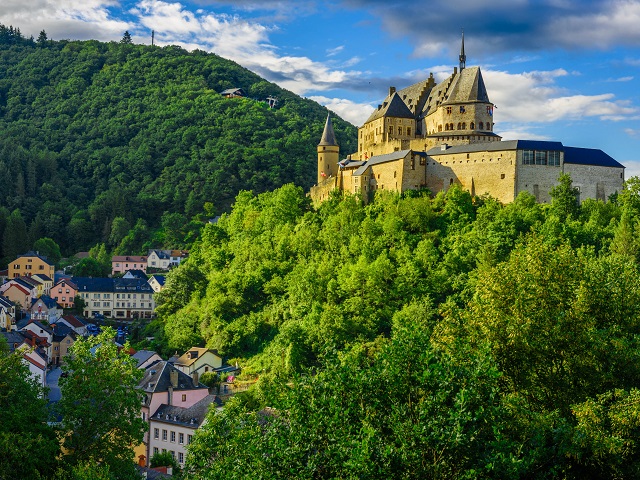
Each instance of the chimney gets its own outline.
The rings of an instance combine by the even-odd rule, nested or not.
[[[446,151],[448,147],[449,146],[445,143],[444,143],[442,144],[441,145],[441,151]]]
[[[177,388],[178,386],[178,371],[174,369],[173,368],[170,372],[170,378],[171,384],[173,388]]]
[[[389,89],[389,96],[392,96],[396,91],[396,87],[390,86]]]
[[[199,382],[199,373],[196,371],[194,371],[192,375],[194,385],[197,386],[198,386]]]
[[[458,71],[457,67],[454,67],[454,69],[453,74],[456,75],[457,73],[457,69]]]
[[[167,395],[168,399],[167,400],[167,404],[171,406],[172,405],[173,393],[173,387],[169,386],[167,390]]]

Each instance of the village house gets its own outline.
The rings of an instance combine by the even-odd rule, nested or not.
[[[16,311],[14,303],[4,296],[0,296],[0,330],[4,330],[9,332],[15,329],[16,315]]]
[[[200,375],[205,372],[214,371],[221,368],[223,364],[223,360],[216,350],[211,350],[206,348],[192,347],[189,351],[177,359],[174,364],[176,368],[186,374],[191,375],[197,373]]]
[[[50,297],[50,292],[53,285],[53,280],[45,274],[35,274],[30,277],[39,282],[38,291],[39,295],[49,295]]]
[[[153,275],[149,278],[148,282],[151,287],[155,293],[157,293],[161,291],[164,287],[165,283],[165,276],[159,275]]]
[[[0,290],[3,296],[12,302],[18,309],[23,310],[31,305],[32,296],[30,291],[23,286],[17,283],[13,282],[9,283],[4,284]]]
[[[62,316],[56,320],[52,327],[59,324],[61,325],[65,325],[74,331],[76,335],[82,336],[86,336],[88,334],[87,329],[87,325],[83,319],[75,315],[68,314]]]
[[[124,274],[128,270],[137,269],[142,270],[146,273],[147,263],[147,256],[112,256],[112,275],[120,274]]]
[[[177,266],[188,257],[188,251],[184,250],[159,250],[150,250],[147,259],[147,271],[160,270],[168,270]]]
[[[161,452],[169,452],[182,468],[184,466],[187,446],[191,443],[193,436],[198,428],[202,425],[209,410],[221,405],[220,400],[214,395],[208,395],[189,407],[178,406],[167,404],[160,405],[150,419],[149,425],[150,427],[149,452],[151,456]]]
[[[246,92],[242,88],[234,87],[235,88],[230,88],[223,91],[219,94],[226,98],[234,98],[238,97],[242,98],[247,96]]]
[[[13,261],[9,263],[9,278],[16,278],[22,276],[31,276],[37,274],[43,274],[50,278],[53,278],[55,269],[54,264],[50,263],[45,256],[42,256],[37,252],[30,251],[25,254],[20,255]]]
[[[52,357],[51,362],[55,365],[59,365],[64,363],[64,358],[68,355],[70,347],[76,342],[77,335],[75,331],[66,324],[60,322],[51,325],[54,332],[52,346]]]
[[[74,277],[73,282],[78,286],[78,294],[85,302],[84,317],[102,315],[119,319],[151,318],[155,310],[154,292],[146,280],[135,278],[102,278]]]
[[[132,358],[136,359],[137,363],[136,367],[139,369],[145,369],[152,364],[163,360],[156,352],[147,350],[140,350],[131,355]]]
[[[37,320],[31,320],[19,331],[30,341],[30,345],[35,347],[37,346],[42,348],[45,354],[45,365],[50,363],[52,355],[52,348],[54,331],[50,327]]]
[[[52,286],[50,295],[61,307],[68,309],[74,307],[74,301],[78,288],[69,278],[62,278]]]
[[[11,332],[0,332],[0,335],[3,335],[11,352],[17,351],[21,352],[25,363],[29,368],[30,373],[40,386],[46,386],[46,370],[47,360],[46,355],[42,347],[30,337],[19,331],[13,331]]]
[[[46,322],[50,324],[54,322],[62,315],[63,311],[54,299],[46,295],[42,295],[42,296],[32,301],[29,311],[32,319]]]
[[[149,423],[151,417],[161,405],[166,405],[187,408],[192,406],[209,395],[208,388],[199,382],[197,373],[192,377],[181,372],[168,362],[161,361],[152,364],[146,368],[144,378],[139,382],[139,387],[145,395],[141,409],[142,419]],[[135,448],[136,459],[144,456],[147,462],[150,458],[150,452],[149,448],[151,437],[156,434],[147,430],[144,436],[143,444]]]

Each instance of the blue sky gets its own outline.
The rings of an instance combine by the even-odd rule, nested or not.
[[[458,63],[461,29],[465,31],[467,66],[480,65],[491,100],[497,105],[495,130],[505,138],[561,140],[565,145],[602,149],[628,167],[627,176],[640,174],[640,0],[583,1],[565,0],[435,0],[427,1],[383,0],[233,0],[195,0],[191,1],[153,0],[2,0],[0,23],[21,27],[23,34],[36,36],[44,28],[51,39],[80,39],[119,40],[127,29],[136,43],[151,43],[151,30],[155,30],[157,45],[178,44],[188,49],[199,48],[233,60],[272,81],[303,96],[314,99],[359,126],[388,91],[389,85],[401,88],[424,78],[432,71],[438,80],[448,75]]]

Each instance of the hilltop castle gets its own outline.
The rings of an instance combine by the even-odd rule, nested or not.
[[[590,198],[605,200],[608,196],[622,189],[624,178],[624,166],[600,150],[564,146],[559,142],[518,140],[504,141],[494,131],[494,105],[489,99],[479,66],[467,68],[463,35],[458,67],[443,81],[436,84],[432,73],[426,80],[400,90],[390,86],[388,95],[358,131],[358,151],[341,160],[330,116],[327,120],[318,149],[318,184],[311,188],[310,194],[315,203],[323,202],[334,189],[362,195],[366,202],[377,190],[403,191],[427,187],[433,194],[447,189],[457,183],[474,195],[489,194],[504,203],[512,202],[521,191],[530,191],[540,203],[550,201],[549,190],[555,185],[561,172],[570,174],[574,185],[579,188],[581,199]]]

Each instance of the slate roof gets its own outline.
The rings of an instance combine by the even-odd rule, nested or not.
[[[486,103],[490,102],[482,76],[480,67],[476,67],[466,68],[455,75],[443,104],[477,102]]]
[[[164,286],[166,278],[164,277],[166,276],[158,275],[153,275],[151,278],[155,279],[157,283],[161,286]]]
[[[70,325],[75,328],[81,328],[85,326],[86,326],[86,322],[85,322],[80,318],[78,316],[72,315],[65,315],[61,317]]]
[[[200,347],[192,347],[184,354],[177,359],[174,363],[181,365],[190,366],[200,358],[207,352],[211,352],[212,353],[220,358],[223,358],[218,354],[217,350],[211,350],[206,348]],[[193,359],[190,352],[197,352],[198,355]]]
[[[146,263],[147,261],[147,256],[113,256],[112,259],[112,263],[115,262],[139,262]]]
[[[30,289],[28,290],[23,286],[16,282],[17,283],[12,283],[5,291],[5,292],[11,288],[15,288],[22,292],[23,294],[28,295],[29,295],[30,291]]]
[[[322,137],[318,146],[338,146],[330,115],[328,113]]]
[[[511,150],[539,150],[562,151],[564,148],[561,142],[538,141],[522,140],[506,140],[508,141],[477,143],[469,144],[465,145],[447,146],[446,150],[442,150],[441,146],[434,147],[427,151],[427,155],[432,156],[444,155],[462,153],[468,153],[485,151],[487,152]]]
[[[37,320],[32,320],[27,323],[27,326],[31,324],[33,324],[35,325],[49,334],[51,334],[52,335],[54,333],[52,329],[50,327],[46,326]]]
[[[144,271],[137,269],[132,269],[127,271],[123,277],[124,278],[129,278],[129,276],[133,278],[137,278],[147,280],[147,277]]]
[[[14,307],[15,305],[14,303],[7,298],[1,295],[0,296],[0,306],[2,306],[8,309]]]
[[[76,334],[74,330],[66,324],[62,323],[54,323],[52,325],[54,333],[53,337],[53,341],[59,342],[63,340],[65,337],[70,336],[75,340],[76,338]]]
[[[64,277],[59,279],[58,280],[52,287],[53,289],[63,282],[70,287],[76,290],[78,289],[78,287],[75,282],[72,281],[71,278]]]
[[[361,175],[367,170],[369,166],[405,158],[412,150],[401,150],[387,154],[374,156],[369,159],[365,164],[361,166],[355,171],[354,175]]]
[[[34,274],[32,277],[45,282],[52,282],[53,280],[49,277],[47,275],[38,273],[39,274]]]
[[[156,249],[149,251],[149,256],[151,256],[152,253],[155,253],[159,259],[170,259],[170,254],[165,251],[157,249]]]
[[[95,277],[97,278],[87,277],[73,277],[72,280],[77,286],[79,292],[114,292],[114,286],[113,279],[109,278]]]
[[[42,295],[42,296],[36,299],[32,300],[31,308],[32,307],[39,301],[43,301],[42,302],[48,309],[57,308],[57,302],[52,298],[46,295]]]
[[[131,357],[137,360],[137,368],[138,368],[144,363],[148,360],[154,355],[156,355],[156,352],[147,350],[140,350],[133,354]]]
[[[10,352],[14,351],[16,347],[20,346],[24,341],[25,343],[26,338],[22,332],[18,331],[12,331],[10,332],[0,332],[0,334],[4,336],[7,342],[8,347]]]
[[[384,116],[386,117],[409,118],[415,118],[415,116],[407,106],[398,93],[399,92],[394,92],[391,97],[387,97],[381,106],[372,113],[366,123],[370,122],[376,119]]]
[[[241,88],[230,88],[225,90],[220,93],[222,95],[228,95],[233,94],[245,96],[246,95],[245,91]]]
[[[37,286],[41,283],[36,280],[31,279],[28,277],[19,277],[12,279],[15,282],[28,289],[29,290],[31,290],[38,287]]]
[[[193,381],[192,377],[180,371],[167,361],[160,361],[145,369],[145,373],[143,378],[138,384],[141,389],[148,393],[163,392],[167,391],[171,383],[170,372],[174,371],[178,372],[178,387],[174,389],[175,391],[184,390],[191,390],[201,388],[208,388],[200,383],[196,385]]]
[[[129,292],[150,293],[154,293],[145,276],[145,279],[135,278],[120,278],[112,279],[113,283],[113,290],[117,292]]]
[[[573,147],[564,147],[564,163],[585,165],[610,167],[625,168],[625,167],[600,149],[593,149]]]
[[[39,254],[39,253],[33,251],[29,251],[26,253],[18,256],[17,258],[28,257],[35,257],[40,259],[52,266],[54,265],[48,261],[47,257]]]
[[[214,395],[208,395],[188,408],[176,406],[172,406],[165,404],[160,405],[151,417],[150,420],[173,424],[196,429],[202,424],[211,405],[221,406],[223,404],[218,397]]]

